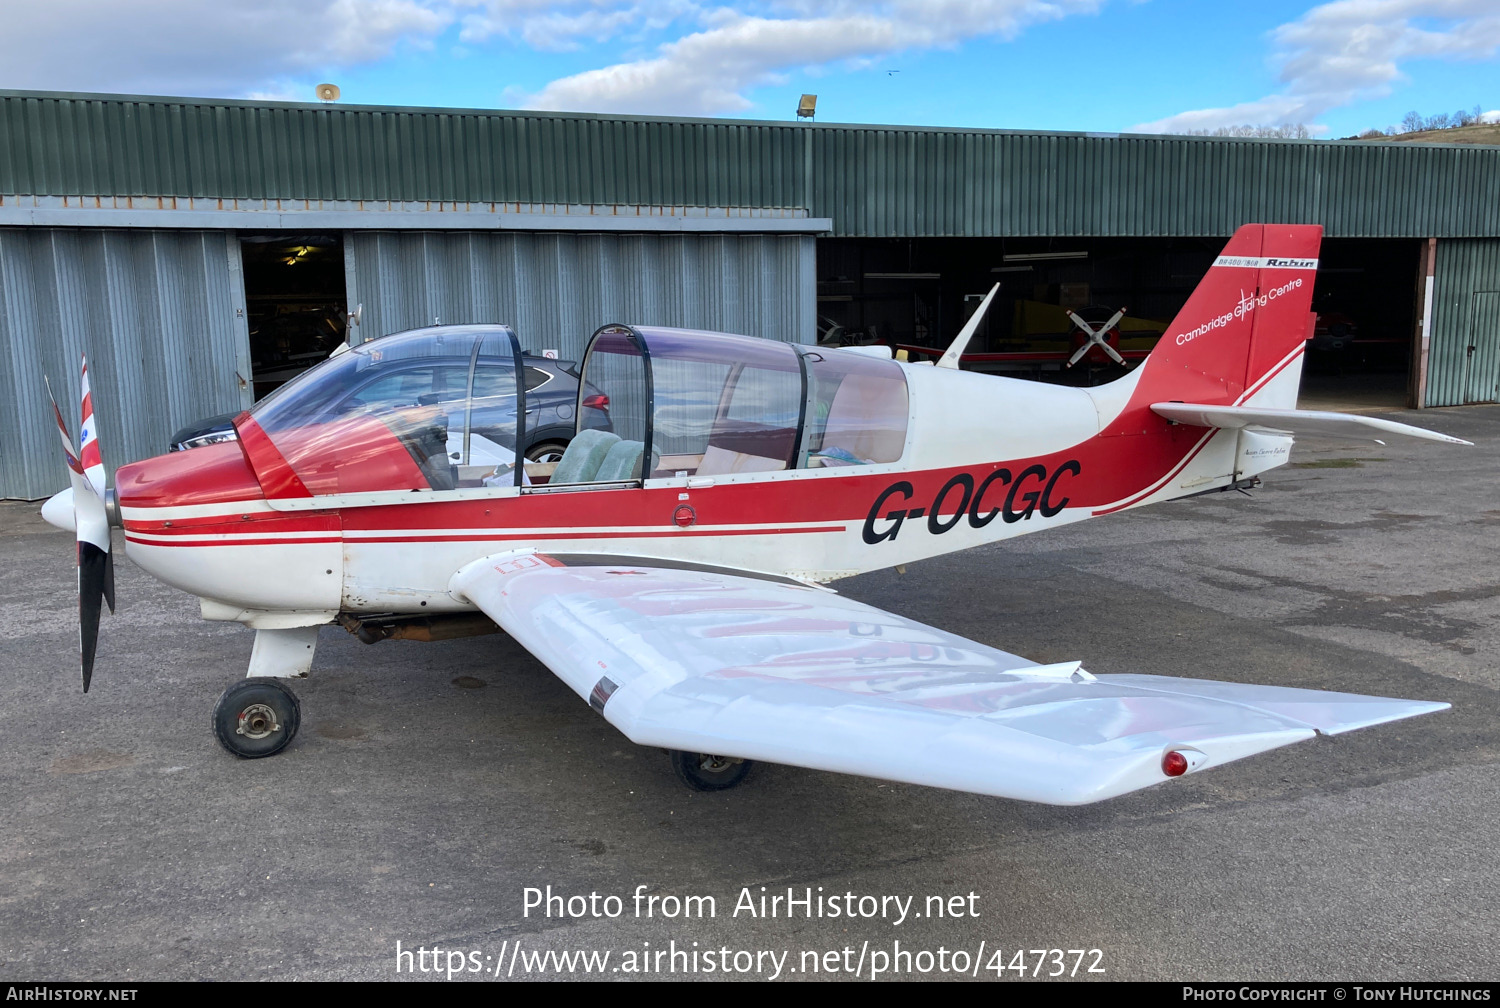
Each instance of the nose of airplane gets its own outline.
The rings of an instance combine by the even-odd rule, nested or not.
[[[64,531],[76,532],[76,524],[73,488],[69,487],[49,498],[43,505],[40,512],[43,519],[53,526]]]
[[[260,499],[264,495],[237,439],[146,459],[123,466],[116,473],[116,485],[119,502],[123,508],[175,508],[221,504],[233,506],[233,502]]]

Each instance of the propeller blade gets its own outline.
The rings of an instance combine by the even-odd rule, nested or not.
[[[64,450],[67,464],[72,472],[82,475],[83,469],[62,415],[50,386],[50,380],[44,376],[44,380]]]
[[[113,553],[106,554],[106,562],[102,590],[103,598],[111,614],[115,614],[115,586]]]
[[[86,478],[103,505],[106,492],[106,474],[98,439],[86,355],[81,355],[81,415],[79,460]],[[103,574],[98,583],[98,589],[111,613],[115,613],[113,558],[109,540],[108,520],[106,508],[104,531],[105,536]],[[85,674],[85,693],[89,675]]]
[[[1113,347],[1109,345],[1104,336],[1101,336],[1099,342],[1109,356],[1113,358],[1118,365],[1128,366],[1126,361]],[[1101,327],[1100,332],[1106,334],[1116,326],[1126,313],[1127,309],[1122,307]]]
[[[81,665],[83,692],[87,693],[91,682],[97,647],[102,598],[113,596],[113,578],[111,556],[91,543],[80,540],[78,544],[78,575]]]
[[[83,691],[87,692],[90,686],[97,647],[99,623],[103,602],[114,612],[114,580],[110,528],[104,498],[104,471],[93,426],[92,406],[88,392],[85,362],[83,419],[88,446],[83,454],[76,450],[48,381],[47,387],[69,470],[77,547],[76,561],[79,602],[80,657]],[[98,485],[90,477],[90,468],[97,468]]]
[[[97,495],[103,500],[106,488],[106,476],[98,441],[86,356],[81,356],[81,415],[79,460],[84,474]]]

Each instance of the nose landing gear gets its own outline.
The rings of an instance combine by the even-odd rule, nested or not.
[[[278,753],[292,741],[300,725],[300,704],[295,694],[277,678],[254,677],[242,680],[229,687],[219,699],[213,714],[213,727],[216,738],[230,753],[245,759],[263,758]]]

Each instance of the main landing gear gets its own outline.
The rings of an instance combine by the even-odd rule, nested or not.
[[[679,778],[690,788],[700,791],[720,791],[735,787],[745,780],[754,765],[752,761],[709,754],[670,750],[669,754],[673,768]]]
[[[300,725],[300,704],[294,693],[277,678],[255,677],[243,680],[229,687],[219,699],[213,714],[213,727],[216,738],[231,754],[248,759],[267,757],[278,753],[291,742]]]

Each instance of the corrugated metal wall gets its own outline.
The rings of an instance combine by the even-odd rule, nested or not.
[[[0,193],[176,196],[366,200],[791,207],[804,205],[803,154],[799,132],[785,124],[621,119],[588,115],[250,103],[233,101],[36,95],[0,90]]]
[[[1500,235],[1500,147],[1392,143],[1246,140],[1197,137],[1119,136],[714,120],[675,120],[552,113],[389,108],[0,92],[0,195],[192,197],[808,208],[814,216],[833,218],[838,236],[1224,236],[1246,221],[1321,222],[1331,237],[1483,237]]]
[[[433,323],[504,322],[513,326],[524,350],[558,349],[564,357],[578,360],[590,335],[602,324],[616,322],[702,328],[796,342],[811,342],[815,336],[816,268],[814,238],[802,236],[758,235],[629,235],[504,232],[349,232],[344,243],[349,307],[362,304],[361,337],[367,338]]]
[[[988,236],[1226,236],[1241,224],[1254,221],[1324,224],[1328,237],[1483,236],[1500,234],[1500,148],[1357,142],[1273,141],[1160,136],[1098,136],[827,127],[815,130],[815,214],[834,218],[837,235]]]
[[[73,436],[78,437],[79,353],[88,352],[99,434],[106,464],[111,467],[165,452],[170,434],[185,422],[249,405],[249,390],[241,390],[235,372],[248,376],[248,353],[243,292],[238,242],[224,232],[0,228],[0,387],[8,391],[0,399],[0,497],[34,499],[54,493],[69,483],[42,377],[49,377]]]
[[[1493,302],[1482,295],[1500,291],[1500,239],[1480,240],[1445,240],[1438,242],[1433,299],[1426,399],[1427,407],[1500,400],[1500,320],[1494,316]]]

